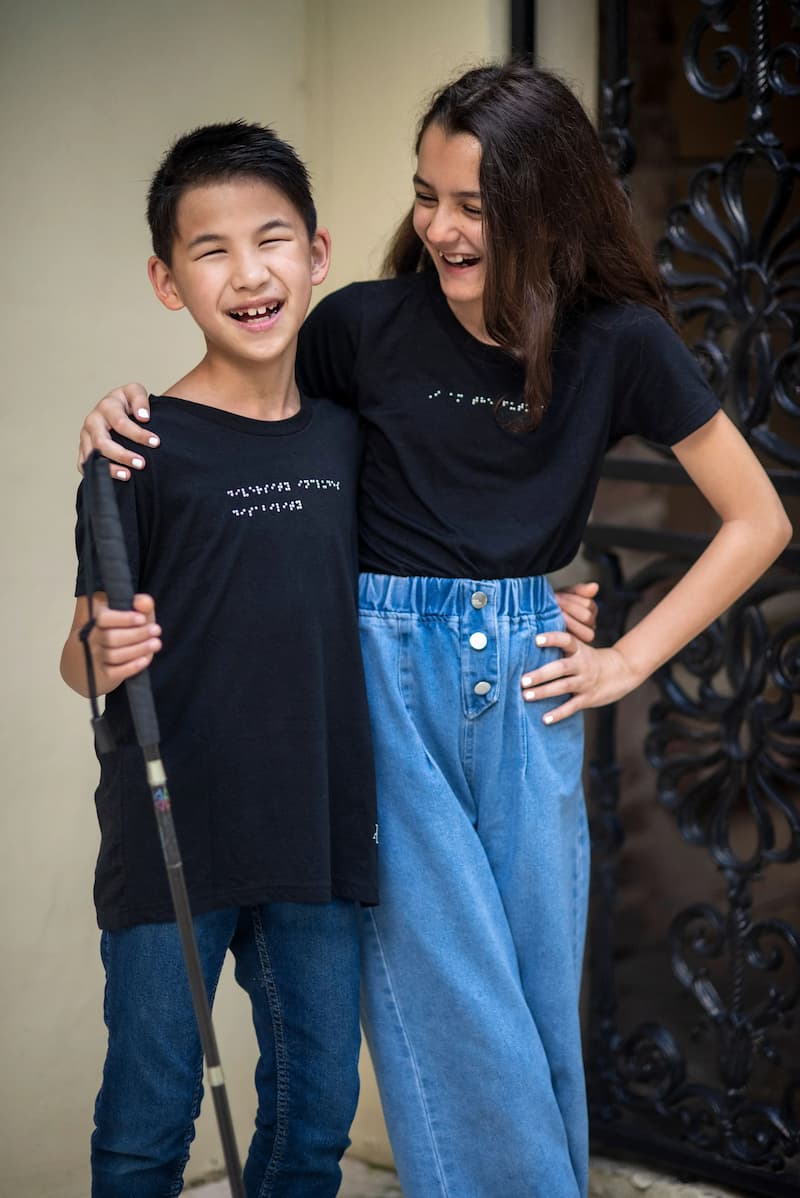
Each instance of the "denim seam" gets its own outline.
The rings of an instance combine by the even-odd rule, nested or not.
[[[384,622],[392,620],[401,619],[424,623],[432,623],[451,624],[458,620],[458,616],[454,613],[421,612],[405,609],[387,609],[383,611],[375,611],[371,609],[360,607],[358,611],[359,618],[365,620],[374,620],[378,622]]]
[[[521,688],[519,688],[519,703],[521,709],[522,729],[522,765],[523,773],[527,773],[529,758],[529,712],[531,705],[522,698]],[[529,640],[537,651],[535,639],[541,626],[538,616],[534,614],[529,617],[521,617],[521,624],[518,632],[524,636],[527,656],[527,647]],[[509,628],[509,642],[513,639],[516,629]],[[523,670],[530,670],[530,666],[526,664]],[[519,687],[519,678],[516,683]]]
[[[278,992],[271,966],[261,914],[258,908],[253,908],[251,913],[254,929],[254,937],[262,975],[262,981],[271,1013],[275,1051],[276,1079],[276,1122],[272,1153],[258,1192],[258,1198],[268,1198],[272,1190],[272,1184],[278,1173],[284,1156],[288,1134],[288,1111],[289,1071],[285,1035]]]
[[[441,1160],[439,1154],[426,1097],[415,1053],[403,1019],[401,1009],[394,986],[375,917],[371,909],[365,912],[372,926],[389,992],[391,1001],[396,1014],[409,1055],[412,1067],[412,1072],[419,1092],[421,1107],[424,1112],[426,1129],[444,1198],[450,1198],[450,1192],[447,1185]]]
[[[204,1068],[202,1050],[201,1050],[199,1067],[197,1073],[192,1099],[191,1118],[184,1141],[184,1155],[177,1164],[173,1182],[169,1191],[168,1198],[176,1198],[183,1192],[183,1175],[190,1156],[190,1150],[194,1135],[195,1123],[199,1115],[202,1096],[202,1088]]]
[[[582,897],[585,892],[584,874],[585,870],[587,834],[584,809],[583,818],[580,809],[577,816],[579,822],[573,882],[573,952],[576,974],[580,984],[580,978],[582,962],[582,954],[580,940],[580,930],[582,915]]]
[[[204,1063],[204,1056],[201,1043],[200,1050],[200,1057],[192,1099],[191,1118],[186,1134],[184,1145],[184,1156],[175,1175],[174,1188],[170,1191],[169,1198],[175,1198],[183,1192],[183,1175],[190,1156],[191,1145],[194,1139],[196,1122],[199,1116],[203,1093]],[[209,1008],[213,1008],[217,988],[222,967],[224,963],[224,955],[220,962],[220,968],[211,986],[208,996]]]
[[[475,798],[475,784],[474,769],[475,759],[474,755],[475,727],[474,721],[467,717],[463,720],[461,751],[462,768],[476,810],[475,821],[477,821],[477,804]]]

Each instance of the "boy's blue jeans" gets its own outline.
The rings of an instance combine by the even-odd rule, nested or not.
[[[582,722],[578,716],[548,727],[541,716],[561,700],[527,704],[521,698],[520,675],[559,654],[536,646],[535,634],[564,627],[547,580],[537,577],[477,582],[461,579],[401,578],[366,574],[361,579],[360,618],[376,758],[380,827],[380,906],[363,913],[364,1019],[405,1198],[578,1198],[586,1192],[588,1168],[587,1125],[578,1005],[590,852],[581,784]]]
[[[349,1143],[348,1133],[357,1102],[359,1033],[358,1012],[360,909],[353,903],[336,901],[326,904],[271,903],[252,908],[229,908],[195,916],[194,925],[208,992],[213,997],[227,949],[235,956],[237,982],[249,995],[260,1054],[255,1075],[258,1103],[255,1130],[244,1170],[247,1198],[329,1198],[337,1193],[341,1176],[338,1160]],[[104,1015],[108,1030],[108,1048],[92,1140],[92,1198],[170,1198],[179,1194],[202,1094],[202,1056],[176,925],[162,922],[101,935],[101,953],[106,972]]]

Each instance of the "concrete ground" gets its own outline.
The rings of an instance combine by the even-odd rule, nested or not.
[[[403,1198],[395,1172],[370,1166],[353,1158],[345,1157],[342,1163],[343,1179],[338,1198]],[[187,1198],[231,1198],[227,1182],[219,1181],[205,1184],[187,1191]]]
[[[590,1198],[738,1198],[733,1192],[707,1183],[698,1182],[690,1183],[652,1172],[648,1169],[594,1157],[592,1164],[590,1187]],[[403,1198],[395,1172],[370,1166],[346,1156],[343,1162],[343,1181],[338,1198]],[[189,1198],[230,1198],[228,1186],[223,1181],[203,1185],[188,1192]]]

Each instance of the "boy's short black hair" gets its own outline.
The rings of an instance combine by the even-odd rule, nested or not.
[[[292,147],[277,136],[270,127],[239,121],[202,126],[180,137],[167,152],[153,178],[148,193],[147,216],[155,255],[169,266],[177,227],[177,208],[181,195],[190,188],[241,177],[264,181],[281,191],[302,216],[310,238],[316,233],[316,214],[307,169]]]

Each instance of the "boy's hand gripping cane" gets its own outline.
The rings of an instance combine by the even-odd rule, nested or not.
[[[143,753],[192,999],[206,1065],[207,1080],[211,1088],[232,1198],[245,1198],[241,1169],[226,1090],[196,941],[164,769],[160,756],[158,724],[149,677],[146,670],[124,682],[136,736]],[[106,460],[95,452],[86,464],[90,526],[104,587],[111,608],[128,611],[133,605],[134,592],[121,522]]]

